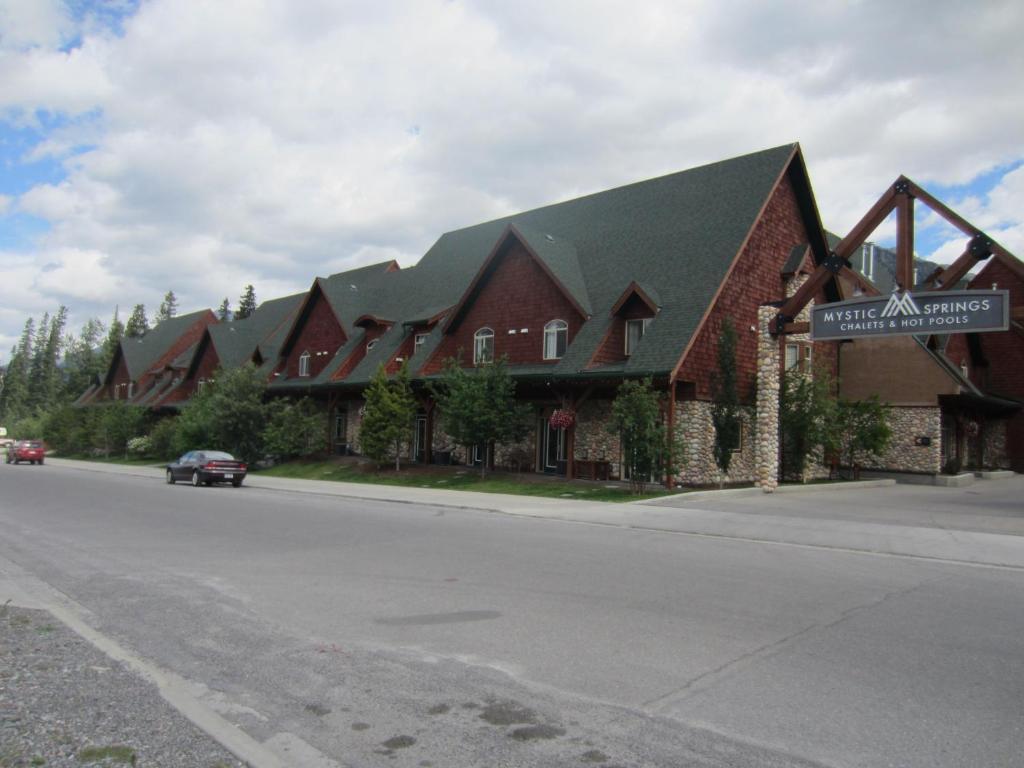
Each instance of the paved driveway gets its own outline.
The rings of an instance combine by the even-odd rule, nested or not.
[[[685,509],[693,508],[751,515],[787,517],[1001,534],[1024,536],[1024,474],[1008,478],[979,480],[971,486],[952,488],[903,484],[885,487],[860,487],[850,490],[813,490],[750,495],[707,494],[683,495],[649,501],[645,505]]]

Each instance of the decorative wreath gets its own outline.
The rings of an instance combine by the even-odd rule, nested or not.
[[[552,428],[559,429],[566,429],[572,426],[575,422],[575,412],[569,409],[555,409],[549,419],[549,424]]]
[[[978,436],[980,429],[979,424],[975,421],[971,420],[966,423],[965,428],[966,433],[968,436],[973,438]]]

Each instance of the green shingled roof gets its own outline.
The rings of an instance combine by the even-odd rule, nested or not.
[[[124,337],[120,344],[130,379],[137,380],[151,369],[176,341],[196,322],[203,318],[210,310],[203,310],[171,318],[160,323],[140,337]]]
[[[239,366],[249,361],[258,347],[272,337],[296,310],[306,295],[305,293],[298,293],[286,297],[266,301],[260,304],[249,317],[243,319],[211,326],[208,330],[221,366],[228,368]]]
[[[366,384],[380,363],[392,359],[410,330],[402,324],[436,314],[437,308],[456,305],[506,230],[512,226],[589,315],[561,362],[541,368],[555,376],[575,376],[585,369],[604,336],[612,306],[634,280],[663,307],[627,362],[614,368],[629,376],[671,371],[703,317],[763,207],[798,147],[787,145],[516,214],[444,234],[414,267],[384,274],[379,268],[362,282],[336,276],[321,282],[350,340],[318,378],[303,385],[324,386],[364,335],[351,322],[367,313],[396,323],[343,382],[347,384]],[[436,328],[427,345],[433,350],[441,338]]]
[[[587,316],[592,314],[586,283],[583,276],[575,246],[571,242],[548,233],[539,232],[522,223],[514,223],[512,228],[532,250],[580,306]]]

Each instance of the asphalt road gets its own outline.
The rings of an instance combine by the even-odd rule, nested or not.
[[[1024,758],[1024,571],[784,545],[248,488],[194,488],[138,477],[97,474],[48,465],[0,467],[0,556],[55,587],[88,611],[88,623],[160,666],[194,682],[203,701],[296,765],[503,766],[1021,766]],[[885,488],[861,497],[873,515],[885,507]],[[728,502],[735,509],[779,502],[754,498]]]

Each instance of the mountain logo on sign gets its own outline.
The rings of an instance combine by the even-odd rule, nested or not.
[[[909,291],[901,295],[894,292],[889,299],[881,314],[882,317],[894,317],[898,315],[908,316],[921,315],[921,310],[914,301]]]

